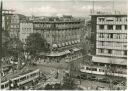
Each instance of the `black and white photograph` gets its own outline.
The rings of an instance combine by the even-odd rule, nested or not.
[[[102,90],[110,90],[127,90],[127,43],[128,45],[127,36],[128,31],[127,26],[127,15],[128,9],[127,5],[128,1],[126,0],[0,0],[0,90]]]

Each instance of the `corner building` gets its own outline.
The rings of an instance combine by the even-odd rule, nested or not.
[[[37,32],[42,34],[46,39],[50,45],[51,53],[48,54],[44,56],[46,59],[46,60],[59,62],[63,60],[63,61],[68,60],[76,60],[81,57],[82,57],[82,54],[80,50],[81,50],[80,44],[80,40],[82,31],[84,28],[84,20],[83,20],[76,18],[75,18],[71,16],[65,16],[61,17],[51,17],[45,18],[41,20],[37,20],[33,21],[33,30],[36,34]],[[44,55],[43,53],[42,55]]]
[[[115,73],[120,73],[118,74],[126,75],[127,73],[127,15],[123,14],[92,14],[91,16],[92,26],[92,30],[91,32],[93,48],[94,51],[92,53],[92,61],[95,65],[99,66],[103,66],[106,67],[110,66],[115,69]]]

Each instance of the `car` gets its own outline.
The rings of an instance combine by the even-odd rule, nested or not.
[[[101,79],[97,80],[100,82],[106,83],[110,83],[109,79],[105,78],[103,78]]]
[[[99,86],[98,87],[97,85],[96,90],[104,90],[105,87]]]
[[[83,74],[82,74],[78,77],[85,80],[87,79],[87,76]]]

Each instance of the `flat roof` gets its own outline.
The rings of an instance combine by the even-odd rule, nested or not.
[[[54,57],[55,56],[61,56],[72,52],[68,51],[70,50],[66,50],[62,52],[52,52],[48,54],[46,53],[40,53],[40,57],[41,55]],[[77,47],[73,48],[74,53],[76,51],[82,50],[79,48],[75,48]]]
[[[115,11],[95,11],[90,14],[92,16],[127,16],[127,12]]]

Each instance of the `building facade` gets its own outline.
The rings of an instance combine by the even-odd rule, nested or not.
[[[13,38],[19,38],[20,26],[20,21],[27,19],[25,18],[27,17],[21,14],[13,14],[11,18],[11,27],[9,33],[10,37]]]
[[[48,60],[54,61],[59,60],[56,62],[59,62],[61,58],[63,61],[68,60],[72,58],[73,61],[73,58],[77,58],[76,59],[82,56],[81,50],[80,41],[82,31],[84,28],[84,20],[81,20],[77,18],[75,18],[71,16],[65,16],[61,17],[52,17],[41,20],[37,20],[33,21],[33,30],[36,34],[37,32],[42,34],[42,36],[44,36],[50,45],[51,47],[51,53],[44,56]]]
[[[93,46],[92,50],[92,63],[96,65],[98,66],[96,67],[104,66],[104,69],[109,67],[114,69],[115,70],[111,72],[115,72],[115,74],[121,74],[122,77],[126,77],[127,71],[127,15],[125,14],[92,14],[91,17],[92,28],[91,35],[91,41]]]
[[[27,20],[23,20],[20,22],[20,26],[19,39],[24,43],[26,43],[26,40],[28,36],[32,33],[33,33],[33,23],[31,21]]]

